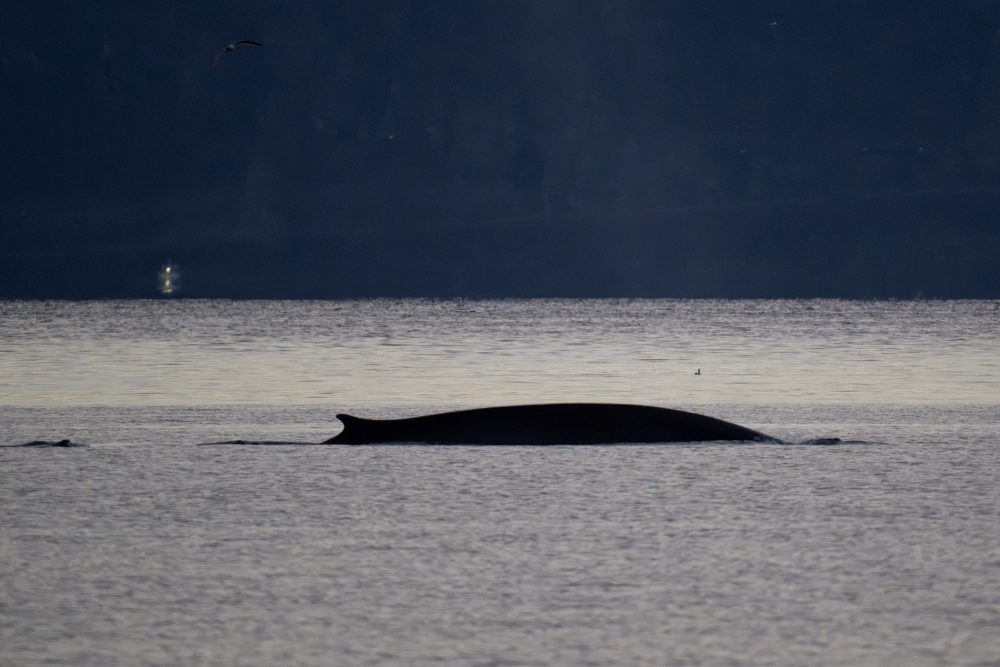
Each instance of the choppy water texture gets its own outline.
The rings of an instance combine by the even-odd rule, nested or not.
[[[215,664],[420,664],[993,665],[1000,661],[1000,308],[997,302],[444,301],[282,302],[0,302],[0,444],[69,438],[86,448],[0,448],[0,665]],[[623,401],[699,410],[793,441],[840,436],[853,445],[724,444],[590,447],[197,446],[224,439],[320,441],[337,432],[336,410],[385,417],[478,405],[560,400]]]

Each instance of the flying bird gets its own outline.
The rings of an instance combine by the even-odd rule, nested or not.
[[[224,54],[235,51],[239,46],[249,46],[264,47],[263,43],[257,41],[245,39],[229,44],[220,52],[216,55],[213,63],[213,67],[217,65],[220,59]]]

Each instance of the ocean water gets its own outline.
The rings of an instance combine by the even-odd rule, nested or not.
[[[269,302],[164,301],[0,302],[0,446],[67,438],[84,447],[0,447],[0,665],[432,665],[942,665],[1000,665],[1000,301],[729,301],[613,300]],[[633,402],[695,410],[762,430],[790,444],[728,443],[571,447],[202,445],[228,439],[317,443],[338,432],[337,411],[366,416],[402,416],[463,407],[553,401]],[[841,445],[804,444],[815,438],[842,438]]]

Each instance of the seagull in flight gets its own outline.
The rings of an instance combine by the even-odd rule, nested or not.
[[[227,45],[223,50],[216,55],[213,63],[213,67],[217,65],[220,59],[224,54],[235,51],[239,46],[251,46],[262,47],[265,45],[261,42],[245,39]]]

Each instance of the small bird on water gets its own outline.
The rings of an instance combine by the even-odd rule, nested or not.
[[[700,368],[698,368],[694,374],[700,376],[702,373]]]
[[[227,45],[223,50],[216,55],[213,64],[213,68],[217,65],[220,59],[224,54],[235,51],[239,46],[253,46],[262,47],[265,45],[261,42],[245,39]]]

